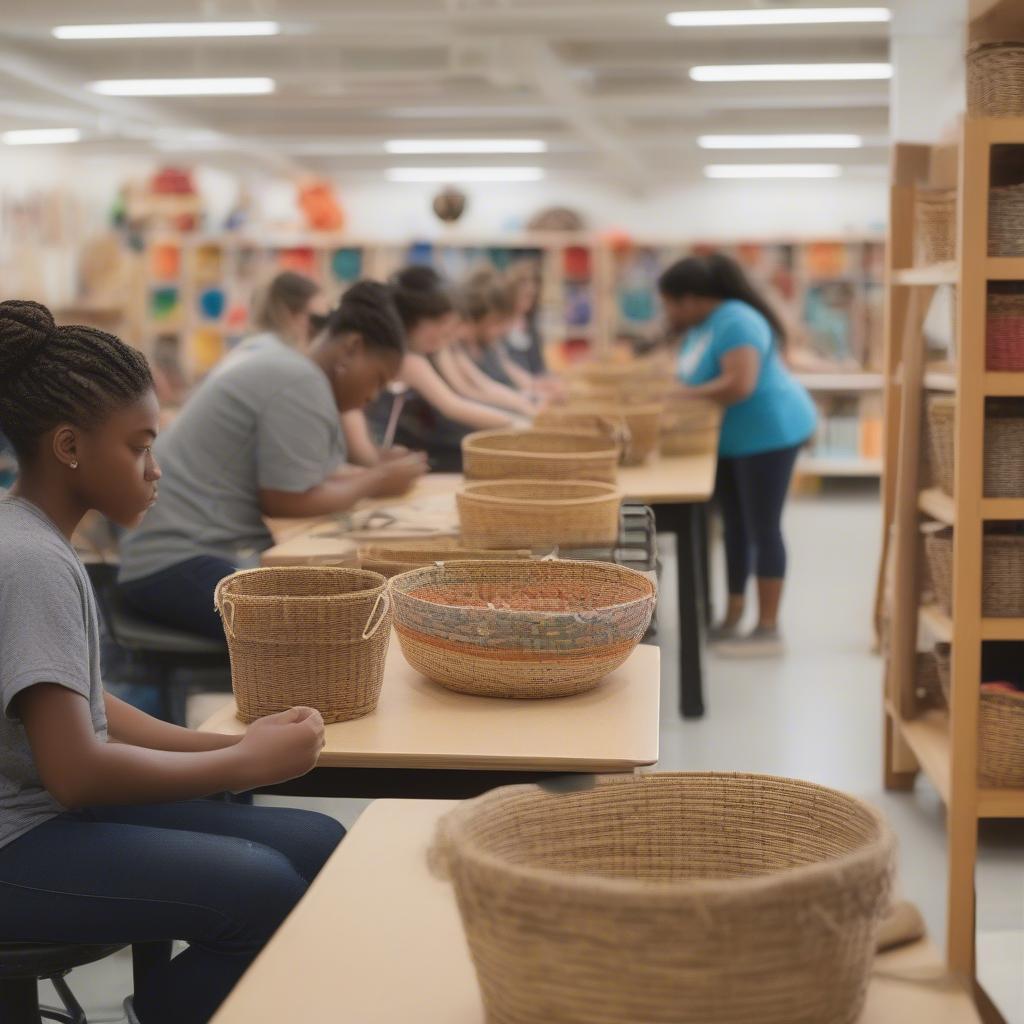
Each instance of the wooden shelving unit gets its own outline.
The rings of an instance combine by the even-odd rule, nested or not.
[[[996,374],[985,371],[985,335],[989,281],[1024,280],[1024,258],[988,258],[988,204],[994,146],[1024,144],[1024,119],[965,118],[956,145],[930,146],[899,144],[894,146],[886,314],[885,464],[882,478],[887,559],[892,559],[885,679],[885,781],[888,789],[910,789],[918,772],[924,772],[946,803],[949,844],[947,958],[951,971],[974,980],[974,875],[979,817],[1024,817],[1024,790],[981,787],[978,781],[978,735],[983,641],[1024,641],[1024,619],[985,618],[982,613],[982,551],[985,520],[1024,520],[1024,499],[993,499],[982,496],[986,399],[995,396],[1024,397],[1024,374]],[[916,187],[957,186],[957,261],[929,267],[913,266],[913,206]],[[954,494],[922,486],[919,478],[923,400],[928,389],[956,393]],[[922,518],[953,527],[953,616],[932,605],[919,607],[919,531]],[[914,692],[918,642],[922,634],[951,644],[951,694],[949,711],[916,713]],[[923,324],[937,286],[952,284],[957,288],[955,366],[927,365]],[[1017,36],[1024,27],[1017,4]]]

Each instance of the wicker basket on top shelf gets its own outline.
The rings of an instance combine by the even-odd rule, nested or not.
[[[921,266],[951,261],[956,258],[956,213],[957,193],[955,189],[918,189],[914,196],[914,234],[915,262]]]
[[[1024,617],[1024,534],[1001,532],[985,532],[983,543],[982,616],[994,618],[1011,618]],[[938,603],[947,615],[952,615],[952,592],[953,530],[944,529],[925,538],[926,553]]]
[[[1021,117],[1024,112],[1024,42],[1014,41],[976,43],[967,53],[967,103],[969,117]]]

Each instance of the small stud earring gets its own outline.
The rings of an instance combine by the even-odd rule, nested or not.
[[[73,460],[70,464],[70,468],[74,470],[77,469],[79,464],[77,460]]]

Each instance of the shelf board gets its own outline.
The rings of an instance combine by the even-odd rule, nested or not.
[[[796,377],[808,390],[815,391],[853,392],[862,391],[881,391],[884,386],[884,377],[882,373],[862,371],[832,372],[817,372],[809,371],[796,373]]]
[[[892,281],[894,285],[913,286],[934,286],[952,284],[956,284],[958,280],[959,268],[955,261],[951,261],[927,266],[897,269],[892,272]]]
[[[986,261],[986,278],[991,281],[1024,281],[1024,258],[1018,257],[989,257]]]
[[[887,701],[887,711],[907,744],[911,749],[921,768],[937,790],[945,803],[949,803],[951,758],[950,751],[949,718],[945,711],[929,711],[912,720],[904,720],[896,712],[891,704]]]
[[[879,477],[882,471],[882,460],[862,457],[822,456],[809,455],[800,458],[797,464],[797,471],[803,475],[829,477]]]
[[[981,635],[983,640],[1001,640],[1020,641],[1024,640],[1024,618],[983,618],[981,625]]]
[[[1024,817],[1024,789],[1016,788],[993,788],[987,787],[978,789],[977,799],[978,813],[978,818],[1013,818]]]
[[[1024,397],[1024,372],[986,372],[984,376],[984,393],[988,396],[999,396]]]
[[[919,510],[942,523],[953,526],[955,519],[955,506],[954,499],[939,488],[930,488],[920,492],[918,503]]]
[[[981,516],[983,520],[1024,520],[1024,498],[984,498],[981,503]]]
[[[951,618],[940,608],[936,605],[929,605],[919,608],[919,622],[933,635],[935,639],[944,642],[951,643],[953,638],[953,623]]]

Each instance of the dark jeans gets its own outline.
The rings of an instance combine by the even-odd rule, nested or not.
[[[723,523],[729,595],[743,596],[750,575],[752,561],[756,561],[756,573],[759,578],[783,579],[786,571],[786,551],[781,529],[781,516],[797,456],[802,445],[740,457],[721,457],[718,462],[715,490],[715,500],[721,512]]]
[[[165,626],[223,641],[225,637],[220,617],[215,608],[213,595],[217,584],[223,577],[236,571],[236,567],[225,560],[205,555],[192,558],[145,577],[119,584],[119,592],[126,605],[141,617]]]
[[[39,826],[0,849],[0,941],[95,943],[131,943],[176,939],[188,941],[190,947],[170,961],[149,971],[135,996],[135,1009],[141,1024],[204,1024],[301,897],[345,834],[343,827],[330,817],[302,810],[197,801],[153,806],[105,807],[65,813]]]

